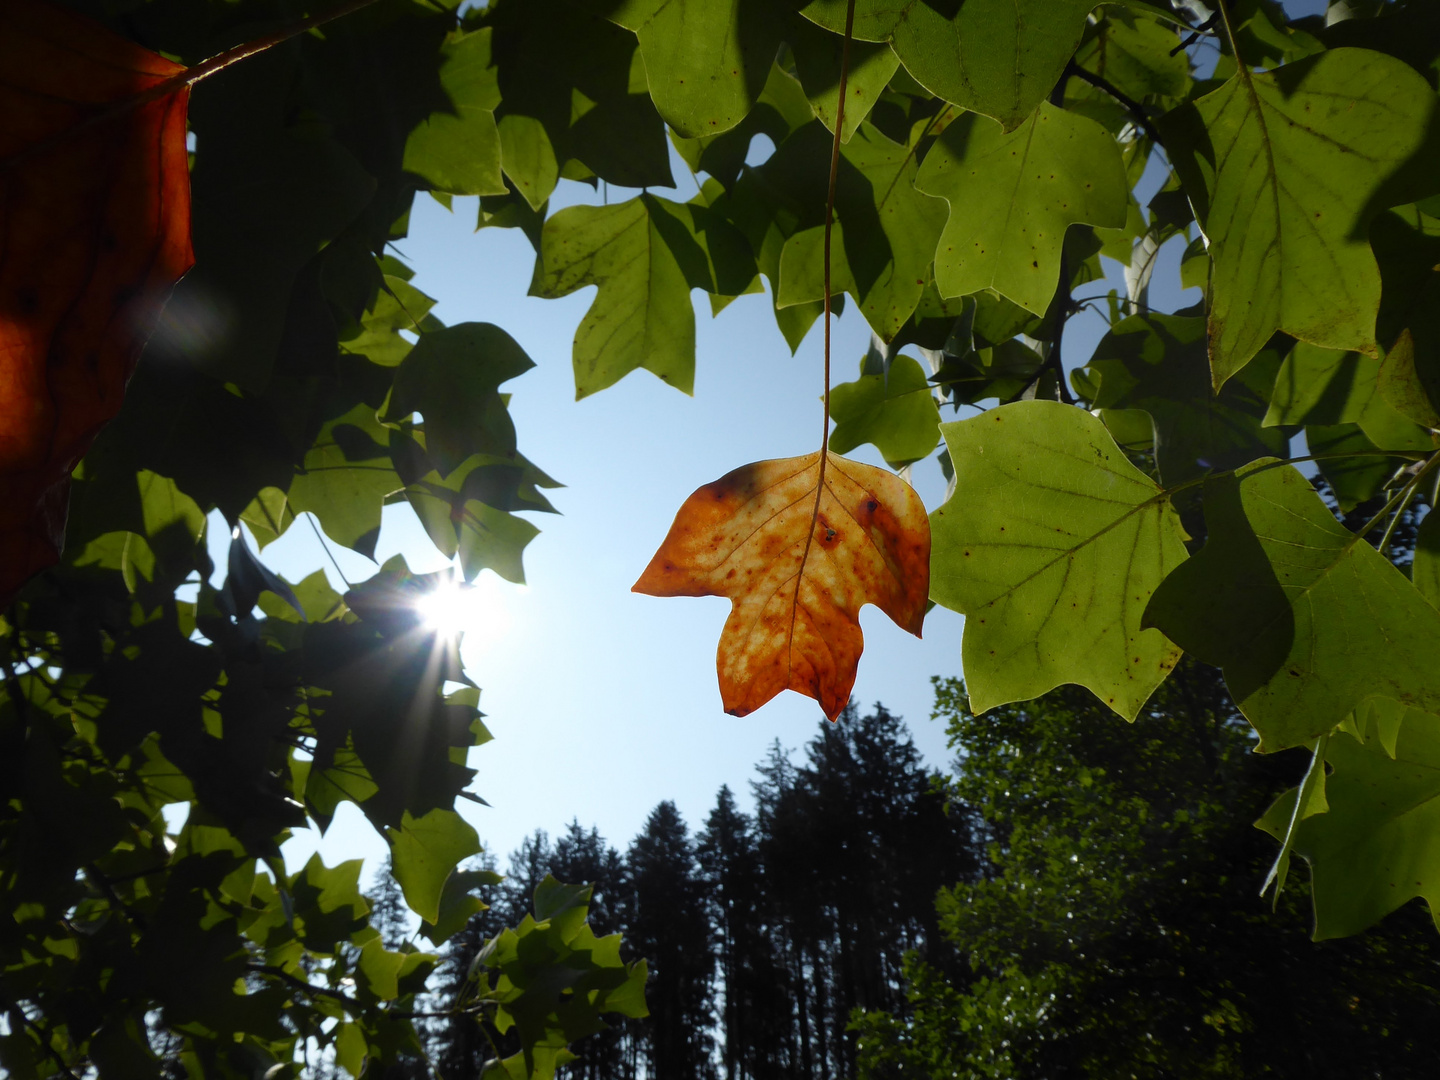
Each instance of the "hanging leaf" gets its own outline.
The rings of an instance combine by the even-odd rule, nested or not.
[[[1122,157],[1113,138],[1094,122],[1042,103],[1034,115],[1009,134],[994,122],[969,113],[950,125],[930,149],[915,181],[918,190],[947,199],[951,212],[935,254],[936,284],[943,296],[968,295],[990,287],[1036,314],[1046,313],[1060,277],[1061,254],[1067,228],[1076,222],[1117,229],[1125,224],[1127,185]]]
[[[843,454],[863,443],[873,443],[894,469],[926,457],[934,451],[939,439],[940,412],[934,397],[934,392],[920,363],[909,356],[901,355],[892,359],[887,373],[864,374],[855,382],[837,385],[832,389],[831,414],[836,424],[828,442],[831,453]]]
[[[771,0],[622,0],[607,16],[636,34],[639,39],[650,95],[664,120],[682,136],[691,138],[721,133],[743,121],[763,88],[783,35],[785,5]]]
[[[844,42],[842,37],[826,32],[805,19],[794,19],[787,28],[787,35],[798,77],[816,116],[830,131],[834,132]],[[880,95],[884,93],[899,64],[896,54],[886,45],[851,41],[842,141],[848,142],[871,111]]]
[[[1311,864],[1316,940],[1321,940],[1360,932],[1414,897],[1424,896],[1433,912],[1440,908],[1440,722],[1440,717],[1417,709],[1407,710],[1390,754],[1377,734],[1360,740],[1342,732],[1330,738],[1324,760],[1331,774],[1325,780],[1326,812],[1307,817],[1297,825],[1294,847]]]
[[[439,921],[442,895],[445,884],[458,864],[481,851],[477,832],[453,810],[436,808],[419,818],[413,818],[407,810],[403,815],[400,828],[387,830],[391,844],[394,874],[403,891],[408,906],[426,922],[433,924]]]
[[[962,648],[967,687],[976,713],[1010,702],[1036,697],[1065,682],[1086,686],[1120,715],[1131,721],[1180,658],[1180,651],[1160,633],[1141,627],[1145,604],[1166,575],[1185,560],[1181,526],[1165,492],[1127,460],[1097,417],[1057,402],[1035,400],[1006,405],[969,420],[941,425],[955,473],[955,494],[931,516],[935,540],[933,600],[967,616]]]
[[[864,641],[857,617],[863,604],[874,603],[901,627],[919,637],[924,616],[929,582],[930,535],[923,504],[910,486],[886,471],[828,454],[824,492],[815,511],[820,464],[819,452],[801,457],[760,462],[744,466],[697,490],[682,506],[668,535],[632,591],[658,596],[726,596],[733,604],[721,636],[717,664],[724,710],[742,717],[787,688],[815,698],[832,721],[848,703]]]
[[[1363,49],[1337,49],[1260,74],[1243,69],[1221,88],[1166,117],[1165,136],[1210,246],[1212,264],[1209,334],[1212,377],[1217,387],[1248,363],[1277,330],[1326,348],[1376,354],[1375,323],[1380,301],[1380,275],[1368,242],[1369,225],[1384,205],[1381,186],[1426,145],[1426,126],[1434,107],[1434,94],[1415,71],[1399,60]]]
[[[1377,694],[1429,711],[1440,709],[1440,679],[1433,660],[1440,647],[1440,615],[1393,565],[1360,536],[1343,528],[1297,469],[1258,463],[1205,483],[1205,511],[1208,539],[1205,547],[1161,584],[1145,613],[1145,625],[1154,626],[1203,661],[1222,667],[1230,692],[1261,738],[1260,750],[1268,752],[1302,744],[1329,731],[1364,699]]]
[[[493,112],[500,102],[497,72],[491,61],[491,29],[487,27],[472,32],[453,34],[442,47],[439,79],[449,107],[435,112],[411,132],[405,145],[403,167],[426,182],[433,190],[459,195],[506,194],[506,188],[501,173],[501,140]]]
[[[745,289],[754,275],[754,266],[736,267],[733,260],[712,257],[711,249],[722,245],[728,252],[739,238],[731,227],[705,207],[644,195],[613,206],[574,206],[561,211],[546,221],[541,244],[541,265],[533,292],[544,297],[560,297],[587,285],[599,285],[595,301],[575,334],[574,357],[577,400],[611,385],[630,372],[643,367],[687,394],[693,392],[695,316],[688,297],[691,286],[731,296]]]
[[[189,174],[185,142],[188,89],[181,88],[97,121],[105,109],[158,87],[183,69],[52,3],[12,0],[0,8],[0,216],[7,224],[0,243],[0,525],[0,602],[5,602],[33,573],[56,562],[63,545],[69,475],[102,427],[119,410],[127,382],[173,285],[191,267]]]
[[[889,41],[910,75],[928,91],[950,102],[998,120],[1008,132],[1018,126],[1050,93],[1081,39],[1086,17],[1095,5],[1091,0],[965,0],[961,3],[939,4],[922,0],[856,0],[854,36],[863,41]],[[813,0],[801,14],[836,34],[844,31],[847,0]]]

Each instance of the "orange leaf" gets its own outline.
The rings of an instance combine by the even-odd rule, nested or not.
[[[37,0],[0,0],[0,603],[6,600],[31,574],[57,561],[63,540],[70,474],[103,425],[119,410],[126,384],[170,290],[191,265],[185,87],[111,116],[102,113],[185,70],[79,16]]]
[[[889,472],[829,454],[819,511],[815,512],[820,453],[748,464],[697,490],[684,502],[665,540],[632,591],[659,596],[724,595],[733,601],[720,641],[716,662],[725,711],[742,717],[787,688],[815,698],[832,721],[847,704],[864,642],[857,615],[864,604],[873,602],[903,628],[920,637],[928,594],[930,537],[927,511],[913,488]]]

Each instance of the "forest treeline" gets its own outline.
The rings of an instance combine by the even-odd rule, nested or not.
[[[491,935],[525,917],[534,887],[547,876],[594,885],[591,914],[598,932],[622,931],[629,955],[650,961],[649,1015],[583,1040],[565,1074],[576,1080],[778,1080],[950,1078],[1432,1077],[1440,1048],[1440,944],[1423,903],[1411,904],[1363,936],[1311,942],[1307,891],[1298,868],[1276,906],[1258,895],[1275,845],[1252,824],[1307,765],[1303,754],[1259,756],[1216,671],[1186,661],[1132,729],[1076,687],[974,717],[958,680],[936,680],[936,718],[946,723],[957,757],[948,775],[926,769],[903,721],[878,705],[866,713],[852,705],[835,725],[823,723],[798,764],[777,743],[757,768],[748,813],[728,786],[692,831],[671,801],[658,804],[623,853],[575,821],[554,840],[538,831],[511,854],[506,878],[483,897],[491,906],[450,943],[430,989],[437,1012],[462,999],[472,960]],[[507,1042],[466,1018],[445,1017],[427,1029],[428,1053],[444,1080],[470,1080]],[[398,939],[409,935],[398,893],[380,876],[376,924]],[[418,1059],[389,1065],[392,1079],[429,1075]]]

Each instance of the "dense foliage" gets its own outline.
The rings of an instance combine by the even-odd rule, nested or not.
[[[1117,727],[1098,703],[1072,687],[975,717],[958,679],[938,683],[937,713],[961,757],[948,796],[984,821],[981,874],[941,892],[940,928],[963,962],[949,969],[911,957],[908,1010],[870,1013],[857,1023],[862,1078],[1136,1078],[1429,1076],[1440,1046],[1433,1019],[1440,1007],[1440,946],[1424,907],[1414,903],[1361,936],[1317,943],[1308,940],[1308,899],[1300,887],[1281,894],[1274,909],[1257,895],[1274,847],[1252,823],[1307,764],[1304,753],[1257,757],[1250,735],[1215,671],[1187,661],[1168,679],[1130,731]]]
[[[574,340],[576,394],[593,394],[641,367],[687,392],[693,383],[696,287],[718,308],[764,286],[792,349],[822,311],[821,234],[847,2],[670,4],[664,0],[378,0],[195,83],[191,105],[194,269],[177,288],[111,422],[76,470],[61,561],[32,579],[3,615],[5,699],[0,704],[0,1003],[5,1068],[15,1075],[157,1076],[176,1061],[193,1077],[292,1073],[323,1047],[354,1073],[418,1052],[413,1000],[435,953],[384,947],[358,889],[358,866],[285,868],[277,852],[289,829],[325,825],[351,800],[390,842],[397,883],[436,946],[463,928],[485,879],[455,871],[479,844],[454,807],[474,777],[465,755],[488,737],[451,645],[422,630],[413,601],[444,583],[391,564],[339,596],[321,576],[283,583],[251,551],[305,519],[335,543],[372,554],[384,504],[405,501],[468,579],[486,567],[514,581],[551,479],[522,455],[500,386],[532,363],[501,327],[439,324],[395,251],[416,194],[479,196],[479,225],[521,228],[535,245],[537,296],[598,287]],[[1069,0],[903,5],[857,0],[837,183],[833,279],[876,332],[876,348],[836,399],[837,446],[873,442],[897,467],[942,450],[955,493],[933,516],[932,600],[967,614],[963,662],[971,704],[982,712],[1074,682],[1133,720],[1186,651],[1217,667],[1264,750],[1311,747],[1304,783],[1266,818],[1282,845],[1280,885],[1293,850],[1311,862],[1317,937],[1351,934],[1440,885],[1433,835],[1440,804],[1440,517],[1422,519],[1409,577],[1382,556],[1405,508],[1433,505],[1440,407],[1438,10],[1425,0],[1336,5],[1336,18],[1289,21],[1271,0],[1228,0],[1203,24],[1184,5]],[[505,1074],[547,1074],[604,1009],[635,1016],[644,972],[587,935],[580,894],[554,884],[537,895],[534,918],[495,938],[462,1006],[519,1038]],[[186,67],[314,13],[305,0],[70,0],[67,6]],[[701,188],[687,203],[654,194],[547,212],[559,181],[669,187],[672,144]],[[1165,244],[1182,250],[1178,283],[1200,289],[1201,304],[1170,314],[1150,308],[1150,279]],[[1060,349],[1067,320],[1091,299],[1109,309],[1111,332],[1080,368]],[[35,305],[28,258],[6,265],[3,328],[23,327]],[[204,531],[213,510],[234,530],[223,587],[213,587]],[[1086,296],[1104,255],[1126,264],[1127,295]],[[1291,460],[1313,458],[1335,495],[1328,503]],[[942,425],[937,404],[995,406]],[[776,146],[763,163],[745,164],[757,134]],[[31,175],[24,155],[4,158],[4,177]]]

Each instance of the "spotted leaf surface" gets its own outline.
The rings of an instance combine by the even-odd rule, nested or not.
[[[724,709],[742,717],[787,688],[812,696],[832,721],[848,702],[864,643],[858,613],[863,604],[874,603],[902,628],[920,636],[929,586],[930,529],[923,504],[911,487],[889,472],[829,454],[817,512],[816,493],[820,478],[820,453],[748,464],[697,490],[683,504],[665,540],[633,590],[655,596],[726,596],[733,604],[720,638],[717,666]]]

